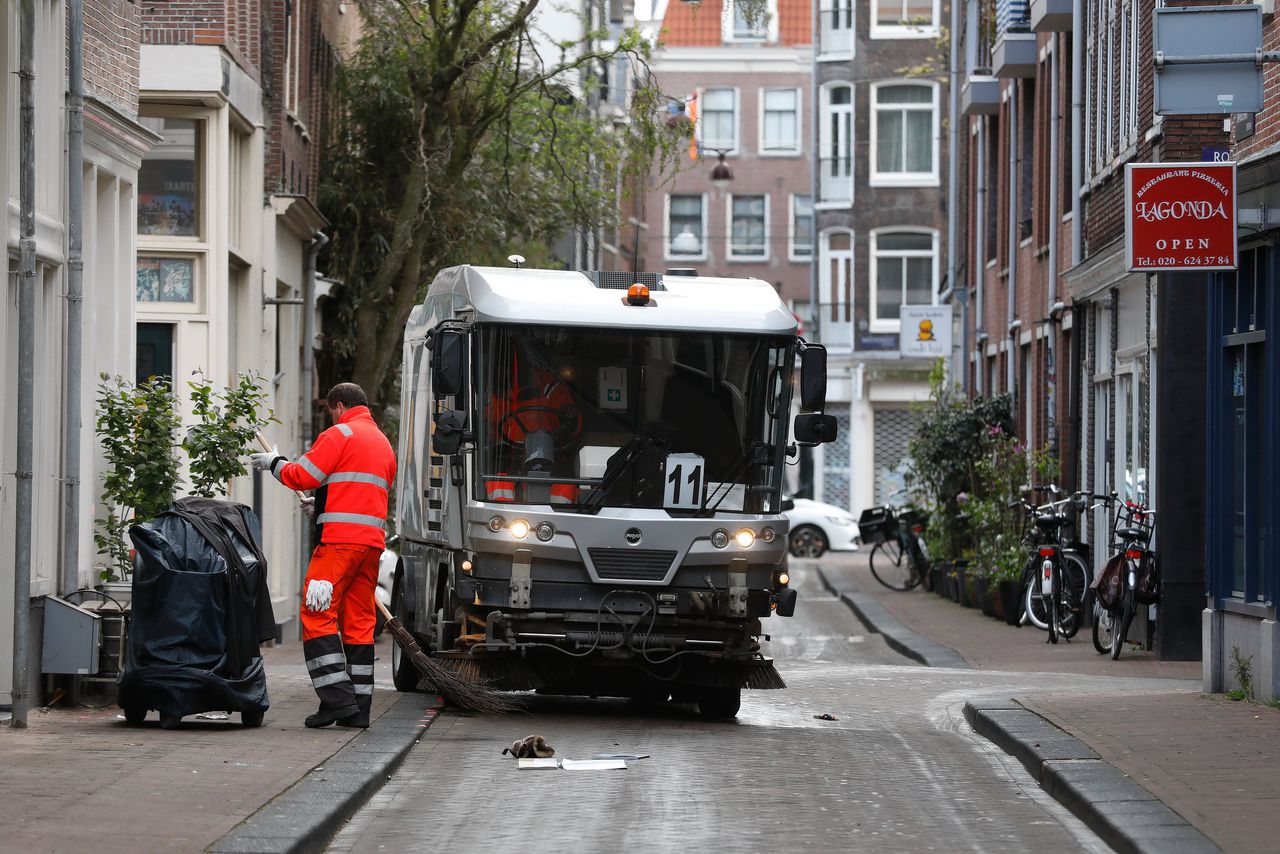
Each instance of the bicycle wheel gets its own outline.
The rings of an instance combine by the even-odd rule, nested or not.
[[[1092,641],[1097,653],[1102,656],[1111,651],[1112,639],[1115,629],[1115,622],[1113,616],[1099,605],[1095,604],[1092,631]]]
[[[1120,652],[1127,637],[1128,631],[1136,611],[1136,605],[1132,589],[1127,587],[1127,582],[1123,597],[1122,615],[1118,618],[1120,624],[1113,634],[1111,650],[1112,660],[1118,660]]]
[[[1088,569],[1082,558],[1075,554],[1063,553],[1060,563],[1061,597],[1060,602],[1062,609],[1059,614],[1061,634],[1068,639],[1073,638],[1079,630],[1083,614],[1083,601],[1088,585]]]
[[[1057,645],[1060,633],[1061,597],[1062,591],[1060,561],[1055,558],[1052,563],[1051,576],[1051,586],[1050,593],[1043,597],[1047,610],[1047,620],[1048,642]]]
[[[870,569],[875,578],[883,585],[893,590],[904,591],[908,590],[918,582],[918,576],[913,573],[910,561],[899,540],[892,538],[878,543],[872,551],[870,558]]]
[[[1048,614],[1047,601],[1041,592],[1039,558],[1035,557],[1028,562],[1023,574],[1023,590],[1022,603],[1023,615],[1030,624],[1043,631],[1048,629]]]

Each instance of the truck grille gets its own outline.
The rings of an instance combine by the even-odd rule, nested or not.
[[[588,552],[598,575],[601,579],[659,581],[664,579],[676,557],[676,551],[602,548],[590,548]]]

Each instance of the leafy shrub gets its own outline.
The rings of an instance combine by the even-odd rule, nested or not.
[[[247,474],[241,459],[255,443],[255,434],[269,423],[278,422],[271,410],[263,408],[268,395],[259,385],[260,377],[253,372],[238,374],[238,384],[217,391],[202,372],[196,371],[188,382],[197,424],[189,429],[182,446],[189,456],[193,495],[203,497],[226,496],[231,478]]]

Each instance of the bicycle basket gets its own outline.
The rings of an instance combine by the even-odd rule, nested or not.
[[[866,544],[872,544],[884,541],[897,535],[898,529],[898,522],[889,507],[872,507],[863,511],[858,522],[861,541]]]

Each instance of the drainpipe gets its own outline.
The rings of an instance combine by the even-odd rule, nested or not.
[[[987,199],[988,192],[986,170],[987,148],[987,119],[984,115],[978,122],[977,129],[976,198],[976,209],[974,221],[974,239],[973,244],[975,287],[975,331],[985,325],[985,275],[986,261],[985,254],[986,242],[985,238]],[[985,353],[979,348],[975,365],[976,391],[981,395],[988,391],[985,387]],[[983,347],[980,341],[978,347]]]
[[[1058,431],[1056,417],[1056,379],[1057,319],[1061,315],[1054,310],[1058,297],[1058,227],[1060,115],[1058,105],[1059,92],[1058,67],[1058,51],[1060,42],[1054,33],[1049,55],[1050,97],[1050,179],[1048,191],[1048,278],[1047,315],[1050,319],[1048,331],[1046,354],[1046,437],[1052,454],[1056,455],[1058,448]]]
[[[1083,255],[1083,220],[1080,193],[1083,181],[1081,155],[1083,143],[1083,123],[1084,119],[1083,96],[1084,32],[1085,34],[1084,0],[1074,0],[1072,16],[1072,100],[1071,153],[1071,185],[1073,218],[1072,231],[1072,251],[1071,260],[1073,269],[1081,263]]]
[[[68,160],[67,223],[68,230],[66,375],[65,380],[63,479],[65,485],[62,591],[65,595],[79,588],[81,430],[83,259],[83,0],[69,0],[68,69]]]
[[[1019,198],[1018,165],[1018,114],[1020,86],[1015,78],[1011,88],[1009,115],[1009,198],[1008,221],[1007,312],[1007,327],[1012,329],[1016,314],[1018,230]],[[1015,359],[1018,341],[1010,333],[1006,335],[1009,348],[1006,361],[1006,373],[1007,389],[1014,392],[1017,401]]]
[[[949,118],[948,127],[947,274],[948,291],[954,295],[957,288],[957,213],[958,189],[959,101],[959,48],[957,40],[960,29],[960,12],[958,0],[951,0],[949,60],[950,64]],[[968,335],[967,322],[967,298],[962,301],[960,356],[956,356],[953,349],[952,361],[953,365],[952,382],[955,376],[955,368],[960,370],[966,393],[968,389],[967,350]]]
[[[36,253],[35,236],[35,118],[34,111],[35,65],[34,51],[35,31],[35,0],[22,0],[20,31],[20,261],[18,295],[18,368],[16,456],[14,616],[13,681],[11,701],[12,728],[26,728],[29,699],[27,695],[29,660],[30,581],[32,557],[34,398],[34,347]]]
[[[300,388],[302,401],[301,424],[301,451],[309,447],[313,437],[313,417],[315,396],[313,391],[316,288],[316,262],[319,251],[330,241],[324,233],[317,230],[308,245],[304,264],[303,287],[303,300],[302,345],[300,375]],[[300,556],[302,560],[300,567],[304,568],[311,544],[312,524],[304,515],[300,529]],[[299,586],[294,589],[300,589],[302,568],[300,568]]]

